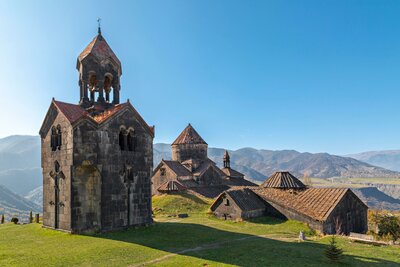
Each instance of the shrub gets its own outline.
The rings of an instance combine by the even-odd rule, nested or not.
[[[330,242],[329,246],[326,248],[325,252],[325,256],[333,263],[340,261],[343,256],[343,250],[338,247],[336,243],[336,239],[335,236],[332,236]]]
[[[19,218],[14,217],[11,219],[11,223],[12,222],[15,224],[17,224],[19,220],[17,219]]]
[[[29,220],[30,223],[33,223],[33,215],[32,211],[30,211]]]
[[[5,220],[5,218],[4,214],[2,214],[1,219],[1,224],[4,224]]]
[[[400,238],[400,216],[397,216],[387,212],[382,212],[384,213],[377,213],[373,215],[372,220],[377,226],[378,230],[378,237],[386,239],[390,239],[395,242]]]

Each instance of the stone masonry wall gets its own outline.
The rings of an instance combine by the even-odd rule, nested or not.
[[[104,124],[97,129],[88,123],[77,126],[74,132],[74,165],[79,166],[86,162],[90,163],[100,172],[101,178],[101,230],[105,231],[119,229],[134,225],[148,224],[152,222],[151,213],[151,184],[150,179],[152,171],[153,157],[152,137],[147,130],[142,127],[135,115],[131,110],[127,110],[110,119]],[[134,129],[137,139],[137,143],[135,151],[121,151],[119,144],[119,134],[121,126]],[[80,195],[74,198],[76,200],[73,207],[72,216],[77,226],[85,224],[84,217],[93,216],[92,211],[84,210],[79,201],[88,197]],[[133,172],[132,181],[128,180],[125,172],[127,167],[132,168]],[[130,199],[128,205],[128,185],[130,188]],[[77,188],[73,187],[73,192],[77,193]],[[128,206],[130,207],[128,215]]]
[[[51,146],[51,130],[48,131],[46,136],[41,141],[41,157],[43,177],[43,226],[54,228],[55,224],[55,205],[51,205],[50,202],[55,200],[55,184],[54,179],[50,176],[50,172],[55,170],[55,161],[58,161],[60,168],[65,177],[64,179],[59,179],[59,199],[63,206],[60,206],[59,211],[59,222],[58,228],[69,231],[71,230],[71,220],[70,207],[71,201],[70,197],[71,189],[71,167],[73,163],[72,159],[73,143],[72,127],[67,119],[59,112],[52,125],[56,126],[60,124],[62,131],[62,144],[60,150],[52,151]]]
[[[188,159],[191,159],[203,161],[207,159],[207,148],[208,148],[207,144],[181,144],[177,145],[172,145],[172,160],[174,160],[182,162]]]

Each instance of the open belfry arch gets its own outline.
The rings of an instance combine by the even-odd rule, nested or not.
[[[41,141],[43,178],[43,226],[77,233],[88,231],[107,231],[152,223],[151,210],[151,183],[150,178],[153,167],[153,150],[154,126],[150,127],[129,101],[121,103],[120,99],[122,67],[121,63],[103,36],[99,27],[98,34],[79,55],[77,61],[77,69],[79,73],[79,104],[66,103],[53,99],[40,130]]]

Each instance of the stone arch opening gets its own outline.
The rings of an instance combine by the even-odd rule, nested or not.
[[[113,81],[113,75],[109,73],[106,73],[104,77],[104,87],[106,99],[107,104],[112,102],[110,98],[110,94]]]
[[[127,132],[125,127],[121,126],[120,128],[119,137],[119,142],[120,150],[122,151],[127,150]]]
[[[90,71],[89,74],[88,85],[90,93],[90,101],[93,102],[95,101],[95,94],[97,90],[97,86],[98,82],[96,74],[94,71]]]
[[[135,151],[136,149],[136,134],[134,129],[130,128],[128,131],[127,138],[127,147],[129,151]]]
[[[74,221],[80,230],[97,230],[101,228],[101,175],[96,167],[85,161],[82,165],[78,166],[75,170],[75,173],[73,181],[73,189],[76,193],[76,197],[74,205],[74,210],[72,216],[76,217]]]

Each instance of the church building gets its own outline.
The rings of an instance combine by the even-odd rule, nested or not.
[[[43,173],[43,226],[75,233],[90,231],[108,231],[152,223],[151,208],[151,176],[153,165],[153,149],[154,127],[150,127],[129,101],[120,104],[120,78],[122,74],[121,63],[102,35],[99,27],[98,34],[78,56],[76,67],[79,73],[79,85],[80,99],[78,104],[64,103],[53,98],[40,130],[41,142],[41,162]]]
[[[190,123],[171,145],[172,149],[172,160],[162,160],[154,171],[152,179],[152,193],[156,194],[173,193],[181,191],[189,191],[193,193],[212,198],[217,196],[223,191],[228,189],[232,186],[254,186],[255,184],[245,179],[243,174],[231,168],[230,163],[230,156],[226,150],[223,160],[224,164],[224,168],[220,169],[212,160],[208,158],[208,145]]]

